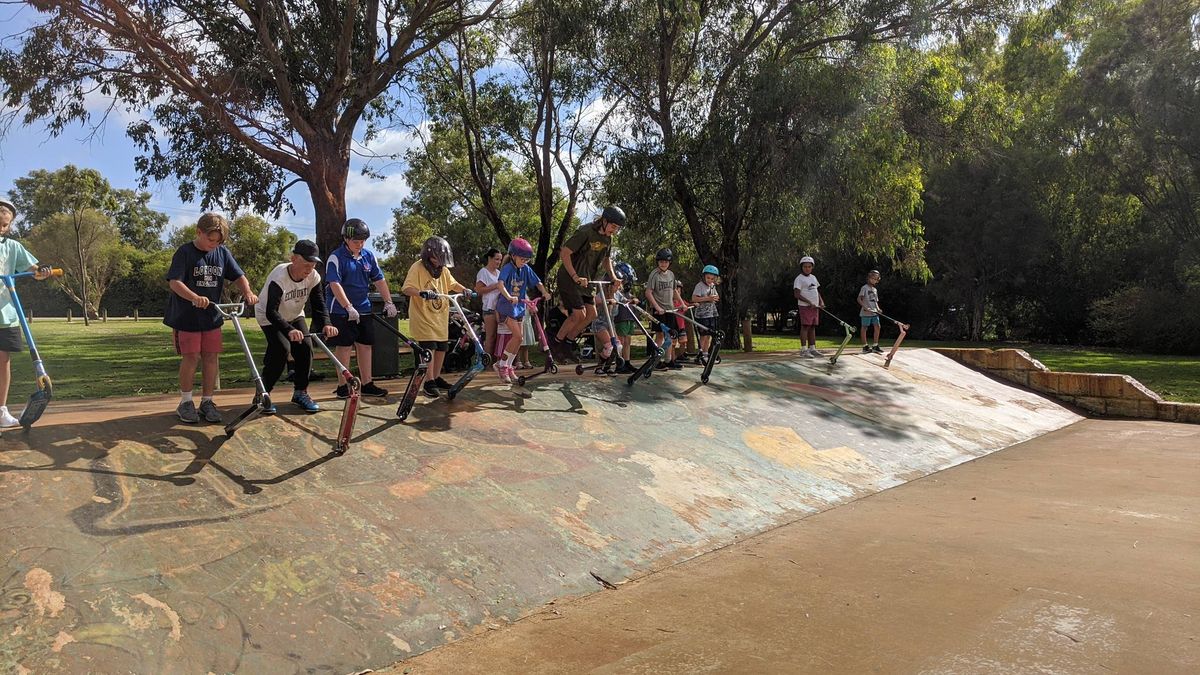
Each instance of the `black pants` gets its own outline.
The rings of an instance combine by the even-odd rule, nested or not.
[[[273,325],[260,326],[266,336],[267,348],[264,356],[262,376],[265,390],[271,391],[286,369],[289,351],[294,362],[295,372],[293,382],[295,390],[306,390],[308,386],[313,354],[308,341],[293,342],[288,338],[287,333],[281,331]],[[293,328],[307,334],[306,320],[302,317],[290,323]]]

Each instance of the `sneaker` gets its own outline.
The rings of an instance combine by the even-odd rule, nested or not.
[[[514,383],[518,382],[518,377],[515,368],[512,366],[508,366],[504,369],[508,380],[510,383]]]
[[[637,372],[637,368],[633,366],[630,362],[626,361],[622,365],[617,371],[618,374],[632,374]]]
[[[799,356],[802,358],[813,358],[811,352],[807,349],[801,349],[799,352]]]
[[[2,406],[0,409],[0,428],[5,428],[14,427],[19,425],[19,420],[13,417],[6,406]]]
[[[350,398],[349,388],[347,384],[341,384],[335,389],[334,393],[337,398],[344,400]]]
[[[439,392],[434,382],[428,381],[422,385],[422,392],[426,397],[433,398],[439,398]]]
[[[671,370],[682,370],[683,366],[677,359],[668,363],[668,368]]]
[[[669,366],[667,362],[660,361],[655,367],[655,370],[662,371],[668,370]]]
[[[493,367],[499,378],[502,382],[511,383],[511,378],[508,373],[508,369],[502,362],[497,362]]]
[[[823,358],[824,356],[820,351],[815,348],[815,346],[811,346],[808,350],[809,354],[814,358]]]
[[[222,423],[223,419],[214,402],[210,399],[204,399],[199,406],[199,412],[204,418],[207,423]]]
[[[883,354],[883,350],[881,348],[878,344],[876,344],[871,347],[871,351],[877,354]]]
[[[522,364],[522,368],[526,370],[528,370],[534,368],[534,365],[530,362],[527,361]]]
[[[372,381],[362,385],[360,391],[363,396],[382,398],[388,396],[388,391],[379,387]]]
[[[319,405],[314,402],[306,391],[295,391],[291,399],[292,402],[303,409],[307,413],[317,413],[320,409]]]
[[[450,383],[440,376],[433,381],[433,383],[437,389],[445,390],[449,390],[452,386]]]
[[[864,354],[868,354],[872,352],[871,347],[866,345],[865,344],[862,348],[862,353]]]
[[[194,424],[199,422],[199,417],[194,402],[190,401],[183,401],[178,406],[176,411],[180,420],[189,424]]]

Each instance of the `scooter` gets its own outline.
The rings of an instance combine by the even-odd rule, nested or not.
[[[545,373],[557,374],[558,368],[553,358],[542,324],[537,308],[541,298],[525,301],[528,309],[531,314],[531,320],[539,340],[539,344],[543,353],[545,363],[542,371],[534,374],[519,376],[517,381],[519,386],[524,386],[528,380]]]
[[[236,335],[244,353],[256,390],[251,405],[224,428],[227,437],[231,437],[237,429],[256,418],[266,410],[270,409],[272,405],[269,393],[265,389],[262,379],[240,323],[239,318],[245,309],[245,303],[210,304],[224,319],[230,320],[234,327]]]
[[[597,364],[594,369],[595,374],[611,375],[623,369],[624,361],[620,355],[621,347],[608,305],[604,289],[606,285],[612,282],[598,280],[589,282],[597,287],[597,302],[602,308],[603,313],[610,335],[610,354],[604,358],[598,358]]]
[[[464,321],[464,327],[475,349],[475,355],[470,366],[452,386],[447,393],[448,400],[453,400],[472,379],[491,365],[491,356],[486,353],[482,344],[469,321]],[[419,294],[423,299],[432,300],[439,298],[443,298],[449,301],[454,311],[466,318],[465,314],[458,301],[462,294],[443,294],[430,290],[422,290]]]
[[[401,421],[405,420],[413,408],[419,389],[432,358],[432,353],[417,342],[407,337],[394,326],[378,314],[370,314],[374,319],[387,330],[391,332],[411,349],[415,360],[415,368],[397,409],[396,415]]]
[[[819,307],[819,309],[841,325],[844,329],[845,335],[836,352],[830,359],[830,366],[836,365],[845,348],[854,335],[854,328],[848,323],[843,321],[838,317],[827,310],[823,307]]]
[[[52,397],[52,382],[46,371],[42,360],[36,346],[15,286],[15,279],[34,276],[35,272],[23,272],[11,275],[0,275],[12,299],[33,363],[36,387],[19,419],[20,425],[27,431],[42,416]],[[50,277],[60,277],[64,274],[62,269],[55,268],[50,271]]]
[[[701,382],[706,385],[709,381],[710,376],[715,365],[720,362],[720,345],[724,338],[723,331],[710,329],[699,323],[692,317],[673,309],[666,314],[673,314],[694,327],[698,335],[705,334],[710,336],[709,347],[703,358],[704,366],[700,378]]]
[[[887,369],[892,361],[905,338],[910,327],[910,324],[906,324],[888,316],[877,310],[869,310],[890,321],[896,325],[900,332],[888,354],[886,355],[883,367]]]
[[[632,303],[621,303],[628,309],[644,315],[652,322],[658,322],[665,340],[661,346],[656,345],[652,335],[646,327],[640,321],[635,319],[636,324],[647,338],[651,353],[649,357],[627,380],[627,385],[632,386],[639,379],[647,379],[652,375],[657,365],[666,354],[672,343],[672,329],[664,323],[660,322],[649,312],[640,306]]]
[[[322,350],[327,356],[338,372],[346,381],[349,392],[343,411],[335,444],[333,454],[338,455],[344,454],[349,448],[361,396],[361,381],[351,373],[348,368],[339,361],[332,350],[328,347],[319,334],[311,333],[304,336]]]

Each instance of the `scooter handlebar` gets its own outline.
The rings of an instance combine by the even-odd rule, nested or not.
[[[210,304],[223,318],[232,319],[239,317],[243,314],[245,307],[245,303],[216,303]]]

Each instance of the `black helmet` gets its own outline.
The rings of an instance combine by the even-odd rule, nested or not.
[[[671,261],[673,256],[671,249],[667,248],[663,248],[658,251],[656,255],[656,261],[664,261],[662,260]]]
[[[357,218],[347,219],[342,228],[342,234],[343,238],[354,240],[367,240],[370,236],[370,232],[368,226],[363,220]]]
[[[626,216],[621,208],[614,206],[606,206],[602,211],[601,218],[609,223],[615,224],[622,227],[626,224]]]
[[[425,240],[422,246],[420,254],[421,259],[427,267],[431,266],[431,257],[437,257],[443,267],[450,268],[454,268],[454,263],[453,254],[449,243],[443,238],[439,236],[432,236]]]

